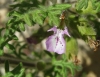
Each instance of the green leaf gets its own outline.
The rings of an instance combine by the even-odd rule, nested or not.
[[[69,57],[70,54],[74,55],[72,54],[77,55],[78,49],[78,47],[77,40],[71,37],[72,38],[67,39],[66,44],[67,44],[66,47],[66,54],[68,59]]]
[[[23,67],[22,63],[21,63],[11,71],[5,74],[6,75],[2,77],[13,77],[11,76],[16,77],[22,77],[24,73],[25,69]]]
[[[85,35],[86,31],[86,27],[84,26],[77,26],[79,31],[82,35]]]
[[[25,31],[25,28],[24,23],[21,22],[19,25],[20,30]]]
[[[86,35],[96,35],[96,34],[95,30],[91,27],[87,27],[86,30],[85,36]]]
[[[14,40],[18,40],[18,37],[16,35],[12,35],[12,39]]]
[[[7,59],[5,62],[5,71],[6,73],[9,72],[9,61]]]
[[[91,0],[91,2],[94,8],[95,6],[96,8],[96,1],[98,4],[97,0]]]
[[[46,7],[42,5],[38,5],[39,9],[42,11],[46,12],[47,11],[47,7]]]
[[[5,36],[4,34],[5,39],[9,37],[13,38],[11,37],[14,35],[15,31],[15,30],[11,28],[10,29],[6,28]]]
[[[88,7],[86,8],[82,8],[83,14],[90,14],[93,15],[91,14],[96,14],[97,12],[91,1],[89,0],[88,3]],[[92,13],[90,13],[90,12],[91,12]]]
[[[33,21],[41,25],[43,25],[43,21],[46,16],[46,14],[47,13],[43,12],[43,10],[37,10],[33,11],[32,15]]]
[[[15,17],[11,17],[7,22],[6,25],[9,27],[10,26],[15,23],[16,19]],[[15,25],[13,25],[13,26],[14,26]]]
[[[23,16],[24,20],[27,25],[32,26],[32,23],[29,15],[28,14],[24,14]]]
[[[58,15],[55,15],[51,12],[49,12],[48,15],[49,19],[49,23],[50,25],[54,25],[58,26],[59,22],[59,20],[57,16]]]
[[[20,74],[17,75],[17,77],[22,77],[24,73],[25,69],[26,68],[22,68],[20,71]]]
[[[71,63],[68,62],[66,65],[66,67],[70,69],[72,76],[76,75],[75,74],[75,67],[76,67],[73,63],[69,62]]]
[[[23,66],[23,64],[21,63],[19,63],[18,66],[16,66],[11,72],[14,74],[12,75],[19,74],[20,74],[21,70]]]
[[[78,2],[77,7],[76,5],[77,10],[82,10],[80,9],[85,8],[86,9],[88,5],[88,0],[78,0]]]
[[[79,32],[83,35],[96,35],[96,34],[95,30],[91,27],[85,26],[78,26],[78,28]]]
[[[6,15],[10,17],[14,12],[15,11],[11,11]]]
[[[15,16],[19,18],[21,17],[21,14],[16,11],[15,10],[12,14],[12,16]]]
[[[5,45],[8,49],[9,49],[13,51],[15,50],[15,47],[12,45],[8,43]]]
[[[0,45],[6,40],[2,37],[0,37]]]
[[[53,16],[54,15],[58,15],[62,13],[62,11],[60,10],[54,10],[56,11],[52,11]],[[49,12],[48,11],[48,13],[49,13]]]
[[[23,53],[22,52],[22,48],[23,50],[26,46],[26,44],[25,44],[21,46],[20,47],[18,50],[19,53],[17,54],[21,57],[23,55],[27,56]],[[19,46],[19,45],[18,44],[18,46]]]
[[[69,4],[57,4],[49,7],[48,6],[48,10],[63,10],[68,8],[72,6]]]
[[[97,2],[96,5],[97,6],[96,11],[99,12],[100,12],[100,2]]]
[[[55,7],[61,8],[59,7],[66,9],[64,8],[68,8],[72,6],[69,4],[56,4]]]
[[[53,64],[54,66],[58,66],[62,67],[63,65],[63,61],[54,61]]]
[[[0,39],[0,49],[3,50],[3,48],[8,41],[9,40],[5,40],[2,36]]]
[[[13,76],[12,72],[10,72],[6,73],[3,77],[13,77],[14,75]]]

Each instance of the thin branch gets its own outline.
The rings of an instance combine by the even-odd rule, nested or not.
[[[4,64],[5,61],[8,60],[10,64],[14,66],[14,65],[18,65],[21,61],[23,63],[23,67],[24,65],[27,69],[28,68],[32,67],[30,68],[34,67],[32,68],[36,67],[36,63],[38,62],[34,61],[30,61],[16,58],[11,55],[7,54],[2,55],[4,56],[0,56],[0,64]]]

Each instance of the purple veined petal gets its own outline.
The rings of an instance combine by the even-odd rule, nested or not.
[[[50,36],[49,37],[46,41],[47,50],[51,52],[55,52],[59,54],[63,54],[65,51],[65,42],[63,38],[63,35],[61,34],[57,36],[54,35]]]
[[[65,27],[64,30],[64,34],[69,35],[67,36],[71,37],[68,31],[67,27]]]
[[[55,49],[54,53],[55,52],[59,54],[63,54],[65,51],[65,41],[62,35],[56,38],[58,38]]]
[[[55,25],[54,27],[48,30],[48,33],[50,31],[54,31],[55,34],[57,30],[57,27]]]
[[[66,49],[66,45],[65,41],[63,37],[64,34],[69,35],[67,36],[71,37],[69,33],[68,32],[67,27],[64,28],[64,30],[60,29],[56,29],[58,28],[56,26],[52,28],[47,31],[54,31],[54,34],[48,37],[48,39],[46,41],[46,47],[48,51],[53,52],[60,54],[63,54],[64,53]]]
[[[53,35],[52,35],[48,37],[46,41],[46,47],[48,51],[53,52],[55,51],[55,48],[57,40],[54,38],[57,38]]]

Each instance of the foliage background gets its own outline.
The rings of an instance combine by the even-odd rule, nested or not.
[[[78,48],[77,39],[81,39],[85,41],[88,45],[88,40],[93,39],[91,40],[95,40],[99,39],[99,23],[100,25],[99,19],[100,13],[99,15],[100,9],[100,2],[96,0],[83,0],[73,1],[61,0],[63,1],[57,0],[14,0],[12,4],[9,7],[8,19],[5,25],[0,28],[0,52],[1,58],[0,56],[1,62],[2,63],[3,62],[5,66],[5,73],[4,77],[12,77],[10,76],[19,77],[35,77],[39,75],[40,73],[45,77],[49,76],[52,77],[61,77],[61,76],[65,77],[69,75],[74,75],[74,77],[77,73],[76,70],[80,70],[80,65],[75,65],[72,59],[72,61],[69,59],[78,54]],[[55,25],[59,27],[60,21],[59,17],[64,10],[66,10],[66,16],[65,23],[69,30],[70,35],[71,33],[71,38],[66,37],[67,48],[66,53],[65,55],[60,55],[47,52],[45,48],[42,47],[44,46],[38,43],[40,43],[44,41],[48,36],[52,34],[53,33],[47,33],[47,30]],[[23,39],[23,40],[20,41],[21,38],[20,38],[22,35]],[[26,31],[28,31],[27,36],[25,34]],[[10,69],[10,66],[14,67],[12,68],[14,69]],[[21,36],[18,36],[18,33],[20,33]],[[30,29],[31,27],[31,30],[27,30]],[[55,54],[55,58],[54,56]]]

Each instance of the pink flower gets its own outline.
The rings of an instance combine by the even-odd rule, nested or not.
[[[66,46],[65,41],[63,37],[64,35],[65,34],[69,36],[70,38],[70,35],[69,34],[66,26],[64,29],[65,30],[59,29],[56,28],[58,27],[54,27],[48,30],[49,31],[53,31],[55,33],[53,35],[49,36],[47,40],[46,39],[46,44],[47,50],[51,52],[55,52],[59,54],[63,54],[64,53],[66,49],[65,50]]]

